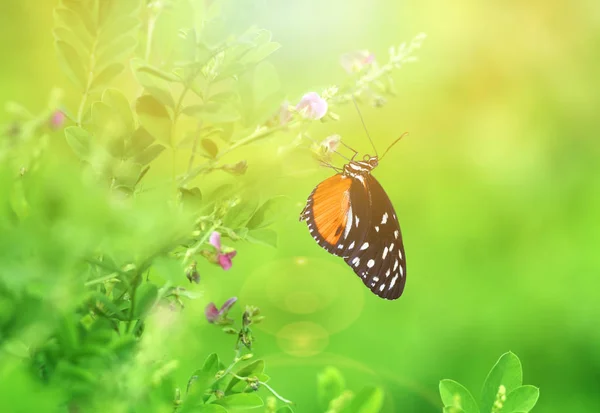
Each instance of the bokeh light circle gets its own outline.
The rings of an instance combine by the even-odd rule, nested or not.
[[[242,302],[252,303],[258,306],[267,317],[257,328],[276,336],[278,344],[282,350],[289,354],[304,357],[322,352],[328,343],[330,335],[348,328],[359,316],[364,306],[363,285],[345,264],[312,257],[289,257],[267,263],[254,271],[247,279],[241,290],[240,297]]]
[[[329,333],[323,327],[316,323],[308,321],[303,322],[298,322],[287,324],[277,333],[277,342],[280,348],[286,353],[298,357],[309,357],[321,353],[326,347],[329,342]]]

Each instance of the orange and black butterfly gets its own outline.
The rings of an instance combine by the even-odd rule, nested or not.
[[[406,258],[399,224],[393,205],[383,188],[370,172],[379,165],[379,157],[366,155],[362,161],[355,161],[356,150],[354,155],[342,169],[327,165],[336,170],[337,174],[323,181],[312,191],[300,216],[300,220],[306,221],[311,234],[318,244],[331,254],[342,257],[371,291],[380,297],[391,300],[399,298],[403,292],[406,280]]]

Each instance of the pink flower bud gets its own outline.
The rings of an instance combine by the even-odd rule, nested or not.
[[[300,112],[307,118],[316,120],[320,119],[326,115],[328,109],[328,105],[326,101],[322,98],[315,92],[310,92],[305,94],[295,108]]]
[[[358,51],[354,51],[341,55],[340,62],[345,71],[349,73],[354,73],[359,72],[369,65],[375,62],[375,56],[367,50],[359,50]]]
[[[50,120],[50,127],[53,129],[59,129],[64,125],[66,118],[65,114],[61,111],[57,110],[51,115]]]

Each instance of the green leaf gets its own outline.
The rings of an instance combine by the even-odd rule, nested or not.
[[[240,61],[241,64],[250,64],[257,63],[265,59],[280,48],[282,46],[276,42],[269,42],[254,49],[250,51],[241,58]]]
[[[59,60],[66,74],[81,90],[85,90],[87,86],[87,72],[82,63],[81,58],[77,51],[69,44],[61,40],[57,40],[55,43],[57,49]]]
[[[457,407],[453,407],[452,406],[448,407],[444,407],[443,412],[444,413],[465,413],[463,410]]]
[[[286,210],[283,206],[284,202],[288,201],[287,197],[282,196],[278,196],[270,199],[261,205],[248,222],[246,226],[251,230],[263,228],[268,226],[275,222],[277,218],[282,212]]]
[[[262,360],[257,360],[239,369],[236,374],[241,377],[253,377],[263,373],[265,366],[265,362]],[[227,387],[225,392],[227,393],[231,391],[236,392],[242,392],[246,386],[246,382],[241,382],[237,377],[233,377],[229,383]]]
[[[174,74],[166,72],[157,68],[152,67],[148,65],[138,66],[137,72],[143,74],[147,74],[153,77],[164,80],[170,82],[176,82],[181,83],[182,80]]]
[[[11,115],[22,120],[31,120],[35,118],[35,117],[29,110],[19,103],[12,101],[8,101],[5,105],[5,111]]]
[[[502,384],[505,388],[507,394],[522,385],[522,369],[521,364],[517,356],[510,351],[501,356],[488,375],[484,384],[481,397],[480,408],[482,412],[490,412],[492,408],[500,387]]]
[[[68,144],[78,157],[83,160],[87,159],[90,154],[91,150],[91,134],[82,128],[77,126],[70,126],[65,129],[65,136]]]
[[[258,202],[254,199],[249,199],[241,202],[234,206],[235,207],[230,208],[223,220],[227,227],[232,228],[241,228],[246,227],[247,224],[257,210],[258,208]],[[221,194],[215,193],[215,196],[219,196]]]
[[[95,102],[92,106],[92,122],[90,127],[95,136],[95,140],[103,145],[109,151],[111,155],[117,158],[122,158],[125,151],[125,140],[130,136],[131,131],[126,123],[121,117],[119,113],[103,102]]]
[[[261,398],[255,394],[251,394],[244,393],[240,394],[235,394],[223,397],[223,398],[215,400],[212,404],[220,405],[226,408],[235,409],[250,409],[259,407],[263,406],[263,402]]]
[[[213,140],[206,138],[205,138],[201,140],[201,144],[204,150],[210,157],[214,159],[218,154],[219,150],[216,144]]]
[[[220,364],[219,359],[216,353],[211,353],[206,359],[201,369],[195,371],[188,382],[187,389],[187,394],[195,394],[199,396],[203,396],[205,391],[209,389],[216,380],[216,375],[220,368]]]
[[[345,381],[343,376],[339,370],[333,367],[326,367],[324,371],[317,376],[317,386],[318,384],[317,392],[319,404],[323,410],[326,410],[332,400],[340,396],[345,388]]]
[[[90,52],[90,45],[85,42],[82,38],[76,35],[70,28],[62,26],[58,26],[53,29],[53,34],[56,40],[63,41],[67,43],[75,49],[79,56],[89,56]]]
[[[246,240],[252,243],[265,245],[270,246],[276,248],[278,244],[278,234],[274,230],[270,229],[257,229],[253,230],[250,230],[246,236]]]
[[[140,85],[144,87],[144,89],[164,105],[172,108],[176,106],[172,96],[170,86],[170,82],[163,79],[163,76],[156,76],[157,69],[155,69],[145,64],[143,60],[139,59],[133,59],[131,62],[131,66],[135,77]]]
[[[86,29],[90,35],[95,35],[97,30],[91,10],[86,6],[85,2],[80,1],[76,0],[62,0],[60,4],[75,13],[83,24]]]
[[[184,114],[195,117],[203,122],[212,123],[225,123],[238,121],[241,117],[240,113],[231,102],[209,102],[202,105],[195,105],[187,107],[181,112]]]
[[[124,123],[129,133],[133,133],[135,125],[131,108],[128,100],[119,90],[115,89],[106,89],[102,96],[102,101],[112,108],[113,111],[117,112],[119,116]]]
[[[539,390],[536,386],[526,385],[517,388],[508,394],[506,400],[502,409],[502,413],[506,413],[529,412],[537,403],[539,396]]]
[[[294,413],[290,406],[284,406],[276,410],[276,413]]]
[[[137,290],[135,294],[135,299],[134,318],[142,318],[151,310],[155,303],[157,299],[158,295],[158,291],[157,287],[153,283],[146,282],[137,287]]]
[[[182,203],[185,208],[189,208],[191,210],[196,210],[200,208],[202,203],[202,194],[199,188],[195,187],[190,189],[183,188],[179,188],[181,196]]]
[[[116,181],[114,186],[119,186],[127,188],[128,192],[132,192],[135,185],[140,175],[143,165],[132,160],[122,160],[124,161],[117,162],[113,169],[113,177]]]
[[[376,413],[380,412],[383,404],[384,396],[383,390],[381,388],[373,386],[365,386],[353,399],[349,406],[341,411],[344,413]]]
[[[123,57],[129,56],[135,49],[137,45],[137,39],[132,36],[124,36],[111,43],[105,48],[99,51],[99,56],[97,60],[97,67],[105,67],[113,62],[117,61]]]
[[[229,411],[228,410],[221,406],[216,404],[208,404],[204,405],[199,405],[190,410],[186,410],[186,412],[188,411],[191,413],[226,413]]]
[[[445,407],[456,407],[461,409],[466,413],[479,413],[479,408],[475,400],[469,391],[462,385],[455,381],[446,379],[441,381],[439,385],[440,396]]]
[[[167,146],[171,146],[171,135],[172,121],[169,114],[164,106],[155,98],[152,96],[146,95],[139,98],[136,103],[136,111],[141,125],[156,139]]]
[[[134,158],[135,161],[143,165],[146,165],[150,163],[160,155],[164,151],[165,147],[161,145],[157,144],[156,145],[152,145],[147,148],[136,156]]]
[[[184,271],[182,267],[180,262],[174,259],[165,257],[160,257],[153,261],[152,270],[153,274],[156,274],[164,280],[169,282],[173,285],[177,285],[182,283],[185,279]]]
[[[103,23],[103,27],[98,39],[98,42],[102,44],[108,44],[118,37],[132,32],[137,29],[140,23],[138,19],[134,17],[126,15],[119,15]],[[124,1],[121,3],[125,3],[128,1]]]
[[[128,149],[128,156],[138,155],[154,142],[154,138],[141,126],[140,128],[136,129],[131,138],[130,145]]]
[[[98,75],[94,77],[92,82],[90,86],[90,90],[94,90],[109,83],[112,79],[121,73],[125,68],[123,64],[119,63],[113,63],[101,71]]]
[[[63,7],[54,8],[54,18],[56,27],[60,26],[69,28],[82,43],[85,44],[87,49],[90,50],[93,42],[93,36],[86,27],[78,13],[68,8]]]

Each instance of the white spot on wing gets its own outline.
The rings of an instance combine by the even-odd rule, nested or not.
[[[379,231],[379,226],[375,226],[375,229],[378,233]]]
[[[392,251],[394,247],[394,243],[391,243],[389,247],[390,253]]]
[[[398,275],[394,276],[396,277],[393,277],[390,283],[389,289],[391,290],[395,284],[398,278]]]
[[[394,233],[395,238],[397,239],[399,235],[399,231],[397,230],[395,230]]]
[[[356,257],[352,260],[352,264],[357,268],[360,263],[360,259],[357,257]]]
[[[347,215],[346,225],[344,233],[344,239],[347,238],[351,228],[351,223],[353,222],[353,218],[352,207],[350,204],[349,209]]]
[[[388,247],[385,247],[385,248],[382,255],[382,259],[385,259],[388,253]]]
[[[385,284],[382,284],[379,289],[379,291],[383,291],[385,288]]]
[[[367,262],[367,266],[370,268],[372,268],[374,266],[375,262],[373,259],[371,259]]]
[[[363,244],[360,249],[363,250],[367,249],[369,247],[369,243],[367,242],[363,243]]]
[[[387,278],[390,274],[391,271],[392,270],[388,269],[385,275],[386,275]]]
[[[343,249],[343,244],[339,244],[337,248],[339,249]]]
[[[396,271],[398,267],[398,260],[396,260],[394,264],[393,271]]]
[[[354,240],[349,246],[348,248],[351,249],[353,249],[355,245],[355,244]]]
[[[381,224],[385,224],[387,222],[388,218],[388,214],[387,212],[383,214]]]
[[[355,225],[357,228],[359,224],[359,220],[360,221],[358,216],[355,216]]]

